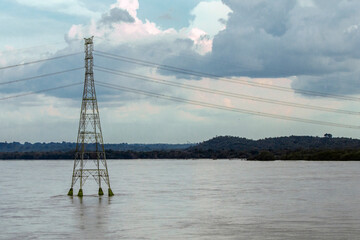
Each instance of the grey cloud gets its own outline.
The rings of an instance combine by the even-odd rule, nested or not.
[[[193,43],[191,40],[177,39],[153,39],[141,45],[123,44],[115,46],[111,45],[108,41],[104,41],[94,38],[94,48],[97,50],[157,63],[163,62],[166,56],[176,56],[180,52],[191,47]],[[1,93],[17,93],[21,89],[24,91],[34,91],[80,82],[84,80],[84,69],[44,78],[40,78],[20,83],[22,84],[19,89],[19,84],[12,84],[3,86],[0,90]],[[19,74],[19,76],[7,76],[6,79],[10,80],[22,78],[24,76],[33,76],[61,71],[84,66],[84,55],[80,54],[65,58],[49,61],[39,65],[30,65],[25,68],[28,72]],[[165,86],[142,81],[132,78],[105,73],[94,69],[95,82],[99,81],[137,89],[146,89],[153,92],[177,95],[176,90]],[[122,71],[146,75],[156,71],[156,69],[150,69],[143,66],[122,61],[118,61],[94,55],[94,65]],[[136,99],[146,98],[144,96],[110,89],[96,86],[96,92],[99,100],[105,107],[115,101],[119,101],[124,103]],[[72,99],[77,101],[81,100],[83,86],[79,85],[74,87],[53,91],[46,92],[47,95],[62,98]],[[68,47],[51,56],[52,57],[64,55],[82,50],[83,46],[83,41],[70,41]],[[119,102],[115,103],[119,106]],[[165,104],[170,104],[166,101]]]
[[[220,23],[226,25],[227,21],[228,20],[226,20],[222,18],[218,20]]]
[[[322,76],[301,76],[292,81],[292,85],[296,93],[296,89],[302,89],[311,91],[315,90],[323,93],[348,95],[355,94],[359,93],[359,89],[357,86],[360,81],[360,71],[356,71],[352,72],[342,72],[320,75]]]
[[[202,72],[227,77],[239,76],[258,77],[284,77],[297,76],[292,85],[295,88],[345,94],[360,93],[359,79],[360,73],[357,69],[360,62],[360,49],[357,45],[360,41],[360,17],[356,10],[360,8],[360,1],[314,1],[315,7],[303,7],[295,0],[276,0],[272,1],[264,0],[223,0],[233,11],[228,19],[226,29],[217,34],[213,41],[213,51],[203,56],[193,52],[194,42],[189,39],[179,39],[175,37],[156,37],[147,39],[142,44],[130,45],[125,44],[114,46],[105,41],[95,41],[95,49],[125,56]],[[42,79],[31,81],[24,83],[24,89],[31,90],[52,87],[54,82],[58,85],[71,83],[77,79],[83,81],[83,72],[78,72],[54,76],[55,82]],[[83,65],[83,56],[79,56],[48,62],[39,69],[38,74],[59,71]],[[95,65],[126,71],[130,71],[140,66],[127,63],[95,57]],[[122,84],[132,87],[141,86],[146,83],[102,73],[95,72],[96,78],[103,81]],[[78,98],[78,90],[67,89],[63,91],[56,91],[47,93],[61,97]],[[79,41],[76,45],[72,42],[68,42],[70,46],[58,55],[74,52],[82,48],[83,43]],[[124,99],[131,99],[130,95],[125,95],[101,88],[98,95],[109,96],[118,95]],[[176,73],[158,69],[158,72],[164,75],[174,75],[179,78],[190,79],[200,79],[181,73]],[[129,15],[124,9],[113,10],[103,16],[107,23],[124,18],[111,18],[116,11],[120,10],[124,15]],[[13,92],[17,90],[9,87],[1,89],[2,92]],[[160,87],[155,87],[148,86],[159,92],[166,91]]]
[[[126,10],[117,8],[112,8],[108,13],[104,13],[101,18],[100,23],[106,24],[110,24],[114,23],[123,22],[133,23],[135,20]]]
[[[336,93],[360,93],[360,87],[357,83],[357,64],[360,59],[360,49],[357,45],[360,41],[360,16],[357,11],[360,7],[360,1],[332,0],[312,0],[314,7],[301,5],[299,0],[276,0],[272,1],[264,0],[223,0],[233,11],[229,16],[226,28],[214,37],[212,53],[204,56],[196,56],[198,59],[196,63],[178,60],[173,56],[163,62],[184,68],[197,70],[227,77],[241,76],[256,77],[283,77],[298,76],[294,85],[316,90],[324,90],[325,86],[333,86],[327,90]],[[183,54],[187,55],[188,51]]]

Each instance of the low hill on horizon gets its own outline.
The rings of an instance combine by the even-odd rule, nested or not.
[[[229,136],[219,136],[203,142],[189,148],[189,149],[194,150],[199,150],[204,151],[208,150],[217,151],[227,150],[244,151],[270,151],[287,150],[291,150],[334,149],[353,149],[360,148],[360,139],[356,139],[340,137],[333,138],[330,134],[325,137],[303,136],[275,137],[273,138],[268,138],[257,140],[253,140],[239,137]]]
[[[232,136],[218,136],[206,141],[196,144],[129,144],[125,143],[117,144],[105,144],[105,149],[115,151],[130,151],[139,152],[162,151],[180,150],[193,151],[232,151],[240,151],[244,152],[255,151],[269,151],[271,152],[280,150],[285,151],[323,149],[356,149],[360,148],[360,139],[356,139],[340,137],[331,137],[331,135],[327,135],[326,137],[302,136],[298,136],[278,137],[255,140]],[[0,142],[0,152],[48,152],[59,151],[61,152],[74,151],[76,147],[76,143],[67,142],[55,143],[30,143],[26,142],[24,143],[14,142],[10,143],[4,142]]]
[[[107,159],[241,159],[266,161],[273,160],[307,160],[356,161],[360,161],[360,140],[349,138],[333,138],[329,133],[323,137],[301,136],[278,137],[253,140],[239,137],[227,136],[216,137],[198,144],[128,144],[124,143],[120,144],[105,144]],[[73,159],[76,143],[23,143],[0,143],[0,159],[26,159],[30,160],[35,159]]]

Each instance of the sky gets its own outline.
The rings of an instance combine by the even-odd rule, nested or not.
[[[347,137],[358,138],[359,129],[329,126],[322,122],[328,122],[359,127],[358,100],[353,100],[360,94],[359,77],[360,49],[358,45],[360,38],[360,2],[347,0],[178,0],[174,1],[154,0],[50,0],[2,0],[0,6],[0,142],[76,142],[82,93],[83,69],[71,71],[55,75],[7,84],[1,83],[51,73],[66,71],[84,66],[84,38],[94,36],[94,49],[99,52],[94,57],[94,66],[146,76],[149,81],[113,74],[95,69],[95,82],[103,82],[157,94],[221,106],[216,108],[188,104],[97,85],[96,89],[104,140],[107,143],[198,143],[216,136],[227,135],[258,139],[281,136],[300,135],[322,136],[327,132],[336,137]],[[100,52],[147,62],[176,67],[178,72],[104,57]],[[75,83],[81,83],[72,87],[12,98],[5,98]],[[18,64],[65,55],[78,53],[67,57],[9,68],[1,68]],[[352,100],[304,94],[308,91],[352,97]],[[300,118],[319,122],[315,124],[279,119],[284,118]],[[349,111],[344,113],[318,110],[320,107]],[[292,106],[275,104],[274,101],[290,102]],[[203,74],[188,75],[178,69],[195,72]],[[173,86],[157,83],[164,80],[171,81]],[[298,108],[296,104],[316,107]],[[211,89],[198,92],[193,88]],[[193,86],[185,89],[178,84]],[[267,99],[261,102],[253,99]]]

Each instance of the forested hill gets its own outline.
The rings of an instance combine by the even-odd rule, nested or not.
[[[190,148],[190,149],[204,151],[208,150],[219,151],[225,150],[246,151],[267,151],[290,150],[310,150],[315,149],[319,150],[324,149],[360,149],[360,139],[342,138],[333,138],[330,134],[325,137],[299,136],[279,137],[273,138],[269,138],[257,140],[252,140],[244,138],[228,136],[224,136],[216,137],[207,141],[202,142],[197,145]]]
[[[339,149],[360,149],[360,139],[342,138],[334,138],[329,135],[325,137],[296,136],[269,138],[258,140],[253,140],[239,137],[225,136],[216,137],[198,144],[129,144],[125,143],[117,144],[105,144],[105,150],[122,151],[147,152],[154,151],[186,150],[189,151],[206,151],[210,150],[215,151],[225,151],[232,150],[245,152],[254,151],[277,151],[310,150],[315,149],[319,150],[324,149],[330,149],[334,150]],[[0,152],[50,152],[57,151],[66,152],[75,150],[76,144],[67,142],[57,143],[24,143],[14,142],[10,143],[4,142],[0,142]],[[91,144],[89,148],[93,147]]]
[[[74,151],[76,147],[76,143],[64,142],[59,143],[55,142],[47,143],[32,143],[24,142],[26,143],[13,142],[9,143],[5,142],[0,142],[0,152],[45,152],[62,151],[60,152]],[[190,147],[195,144],[132,144],[123,143],[119,144],[105,144],[105,150],[122,151],[131,151],[142,152],[157,151],[178,150],[185,149]],[[93,144],[88,147],[90,148],[94,148]]]
[[[323,137],[297,136],[269,138],[258,140],[251,140],[243,138],[227,136],[217,137],[198,144],[111,144],[105,144],[106,153],[107,159],[211,159],[237,159],[260,160],[330,160],[340,161],[360,160],[360,140],[348,138],[332,138],[331,134],[327,134]],[[22,144],[17,142],[9,143],[0,143],[0,159],[73,159],[76,143],[26,143]],[[87,149],[95,147],[91,144]]]

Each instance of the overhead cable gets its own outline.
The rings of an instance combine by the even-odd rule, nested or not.
[[[4,85],[14,83],[25,81],[41,78],[51,76],[60,74],[74,71],[82,69],[84,69],[84,67],[78,67],[80,68],[75,68],[67,70],[51,73],[44,74],[30,77],[14,80],[4,82],[0,82],[0,85]]]
[[[33,61],[21,63],[13,65],[6,66],[2,67],[0,67],[0,70],[11,68],[27,65],[32,64],[43,62],[47,61],[52,60],[58,59],[71,56],[77,55],[81,53],[84,53],[82,52],[75,52],[77,53],[73,53],[59,56],[43,59],[41,59]]]
[[[51,46],[59,44],[64,43],[64,41],[56,41],[58,42],[54,42],[45,44],[41,44],[33,46],[26,47],[22,48],[13,48],[2,50],[1,49],[0,54],[2,53],[13,52],[21,52],[19,51],[23,52],[31,49],[42,48],[44,48],[46,46]]]
[[[97,81],[97,85],[115,90],[125,91],[148,96],[164,99],[176,102],[180,102],[198,106],[202,106],[204,107],[223,110],[240,113],[259,116],[285,120],[314,124],[325,126],[338,127],[343,128],[356,129],[360,129],[360,126],[344,124],[316,120],[287,116],[256,111],[248,110],[244,109],[213,104],[199,101],[186,99],[177,97],[169,96],[148,91],[141,90],[102,82]]]
[[[36,91],[24,93],[22,94],[13,95],[1,98],[0,97],[0,101],[4,100],[8,100],[9,99],[21,97],[25,96],[32,95],[45,92],[61,89],[71,87],[78,85],[83,84],[83,82],[79,82],[71,84],[56,87],[52,88],[49,88]]]
[[[247,85],[255,87],[258,87],[275,90],[287,92],[298,92],[307,95],[319,96],[344,100],[355,101],[360,101],[360,98],[343,95],[334,94],[315,91],[300,89],[296,88],[292,88],[276,85],[272,85],[264,83],[252,82],[247,81],[242,79],[235,79],[225,78],[217,75],[186,69],[168,65],[161,64],[143,60],[114,54],[96,50],[94,50],[94,55],[115,60],[131,63],[148,67],[158,68],[164,70],[198,77],[202,77],[239,84]]]
[[[355,115],[360,115],[360,113],[355,111],[345,110],[318,106],[303,104],[296,103],[265,98],[257,97],[248,95],[217,90],[197,86],[183,83],[179,83],[162,79],[145,76],[128,72],[127,72],[98,66],[94,65],[95,70],[115,75],[128,77],[138,79],[144,81],[152,82],[165,85],[193,90],[203,92],[237,98],[250,100],[260,102],[264,102],[272,104],[295,107],[299,108],[315,110],[329,112],[344,114]]]

